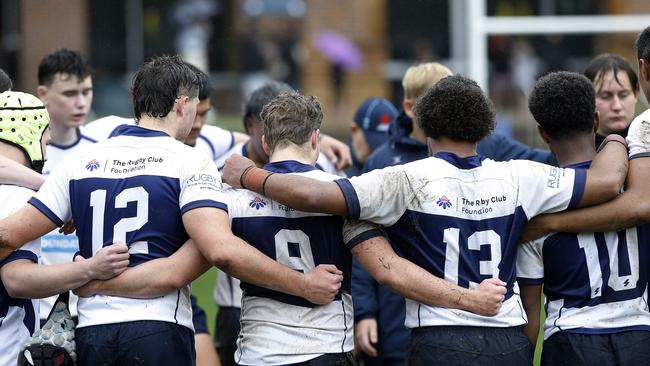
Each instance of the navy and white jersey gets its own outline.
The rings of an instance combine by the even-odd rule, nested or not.
[[[201,132],[196,141],[195,148],[209,157],[214,161],[233,147],[234,141],[233,133],[216,126],[208,125],[203,125]],[[114,131],[119,127],[123,125],[135,125],[135,120],[131,118],[123,118],[115,116],[108,116],[99,119],[82,127],[82,132],[97,141],[102,141],[114,135]]]
[[[10,297],[3,283],[0,281],[0,340],[2,344],[0,348],[0,366],[15,366],[20,348],[38,327],[38,318],[39,304],[38,300],[18,299]],[[0,218],[5,218],[25,205],[34,192],[26,188],[10,185],[0,185]],[[0,268],[4,265],[16,260],[25,259],[37,263],[40,252],[40,238],[27,243],[0,262]]]
[[[221,180],[213,161],[162,132],[135,126],[121,126],[116,137],[95,144],[81,154],[74,154],[59,165],[29,202],[59,226],[70,218],[74,218],[82,256],[89,258],[102,248],[115,242],[123,242],[129,245],[130,267],[153,259],[167,257],[176,251],[188,238],[181,219],[183,213],[198,207],[223,207],[216,200],[221,189]],[[139,320],[158,320],[176,323],[192,329],[190,290],[188,286],[163,296],[152,299],[132,299],[99,295],[78,300],[79,327]]]
[[[233,232],[266,255],[291,268],[306,273],[321,264],[333,264],[342,271],[344,277],[341,291],[331,304],[318,306],[302,298],[277,292],[244,282],[240,283],[244,293],[242,301],[241,328],[235,360],[242,365],[263,364],[267,365],[292,364],[306,361],[327,353],[347,352],[353,350],[353,311],[350,286],[351,270],[351,254],[342,241],[342,218],[325,214],[300,212],[250,191],[244,190],[226,190],[222,201],[227,207]],[[337,177],[296,161],[282,161],[266,164],[265,169],[279,173],[294,173],[320,180],[331,181]]]
[[[524,160],[497,162],[478,156],[462,158],[450,153],[437,153],[434,157],[370,172],[354,178],[337,180],[346,200],[349,217],[375,222],[384,226],[397,253],[437,276],[466,288],[476,287],[483,279],[497,277],[507,283],[507,292],[500,312],[495,317],[486,317],[465,311],[430,306],[406,299],[406,326],[411,328],[429,326],[459,325],[466,326],[508,327],[524,324],[527,320],[522,306],[516,281],[515,260],[518,239],[527,220],[540,213],[560,211],[577,204],[583,194],[586,172],[559,168]]]
[[[218,271],[214,293],[214,297],[216,304],[220,307],[241,307],[242,290],[238,279],[230,276],[223,272]],[[215,161],[220,172],[223,168],[227,158],[234,154],[238,154],[247,157],[249,156],[245,142],[236,144],[227,152]],[[328,173],[341,177],[345,177],[345,173],[336,169],[332,163],[328,160],[326,156],[320,153],[316,163],[316,168]]]
[[[51,232],[43,236],[41,240],[41,264],[50,265],[68,263],[72,261],[73,256],[79,249],[78,238],[74,235],[65,235],[60,233],[57,228]],[[86,135],[83,130],[77,128],[77,134],[78,138],[75,143],[65,146],[55,144],[51,142],[46,146],[46,153],[47,159],[44,165],[43,174],[45,177],[49,176],[52,170],[69,155],[85,149],[94,144],[96,140]],[[41,299],[40,306],[40,319],[46,319],[54,305],[57,295]],[[77,300],[77,296],[70,292],[70,299],[69,303],[71,314],[76,317],[77,314],[76,306]]]
[[[103,117],[93,121],[85,125],[81,126],[82,133],[90,137],[96,141],[102,141],[108,139],[118,127],[125,125],[135,125],[135,119],[119,117],[114,115]]]
[[[629,126],[628,133],[626,139],[628,144],[629,154],[629,158],[631,159],[639,157],[646,157],[650,156],[650,139],[647,137],[650,136],[650,108],[636,117]]]
[[[246,142],[242,142],[234,145],[231,149],[221,156],[215,161],[219,170],[222,171],[225,164],[226,159],[232,155],[237,154],[241,155],[245,157],[250,157],[246,147]],[[337,170],[333,163],[323,154],[320,152],[316,162],[316,168],[325,172],[342,177],[346,177],[345,173],[341,170]]]
[[[559,331],[587,334],[604,334],[635,330],[650,330],[650,313],[648,307],[647,267],[650,260],[650,248],[640,243],[648,243],[650,226],[645,225],[617,232],[597,233],[553,233],[534,241],[519,246],[517,261],[517,280],[523,285],[543,285],[547,317],[544,326],[544,340]],[[579,169],[589,168],[590,161],[570,166]]]

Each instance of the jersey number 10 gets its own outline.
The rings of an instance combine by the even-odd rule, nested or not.
[[[608,286],[615,291],[627,290],[636,288],[639,277],[639,268],[638,237],[636,228],[625,229],[625,236],[624,240],[619,240],[619,233],[604,233],[606,247],[609,259],[609,263],[603,263],[605,268],[609,267],[609,277],[607,283]],[[600,297],[603,292],[603,276],[595,234],[580,234],[578,237],[578,244],[584,251],[588,271],[591,290],[591,298]],[[621,260],[619,257],[619,251],[621,245],[626,249],[629,260],[630,275],[621,275]]]

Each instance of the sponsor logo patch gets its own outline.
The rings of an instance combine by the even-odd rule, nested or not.
[[[249,204],[249,206],[252,208],[256,208],[254,209],[259,210],[262,208],[266,206],[267,202],[259,197],[260,196],[256,196]]]
[[[450,208],[452,205],[451,201],[449,199],[446,195],[443,195],[443,196],[439,198],[437,202],[436,202],[438,206],[442,207],[444,209]]]
[[[100,167],[100,163],[95,159],[92,159],[91,161],[87,163],[86,168],[88,171],[92,171],[91,172]]]

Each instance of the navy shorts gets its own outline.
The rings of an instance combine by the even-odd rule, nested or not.
[[[75,338],[78,357],[77,365],[103,365],[108,366],[131,365],[195,365],[195,354],[194,335],[191,329],[174,323],[159,321],[136,321],[76,328]]]
[[[193,295],[190,296],[191,301],[192,311],[192,315],[193,325],[195,330],[195,334],[209,333],[207,324],[207,320],[205,312],[198,304],[196,297]]]
[[[413,328],[411,336],[411,341],[407,355],[407,365],[416,366],[424,366],[439,365],[443,366],[466,365],[489,365],[511,366],[532,365],[533,357],[533,349],[529,340],[524,334],[520,327],[503,328],[489,327],[444,326]]]
[[[344,353],[334,353],[326,354],[304,362],[293,364],[293,366],[356,366],[356,361],[351,351]]]
[[[547,340],[543,344],[541,365],[618,365],[623,366],[650,365],[650,331],[629,331],[620,333],[604,334],[585,334],[562,332],[555,333]]]
[[[241,308],[235,307],[220,307],[217,314],[215,324],[215,331],[214,340],[222,366],[232,366],[236,365],[234,358],[234,355],[237,347],[236,343],[240,332],[240,322]]]

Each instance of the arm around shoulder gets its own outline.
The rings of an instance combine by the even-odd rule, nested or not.
[[[628,164],[627,143],[623,137],[616,135],[608,135],[601,145],[599,152],[593,160],[591,166],[587,171],[585,186],[583,196],[579,203],[579,207],[589,206],[609,201],[618,195],[627,175],[628,169]]]

